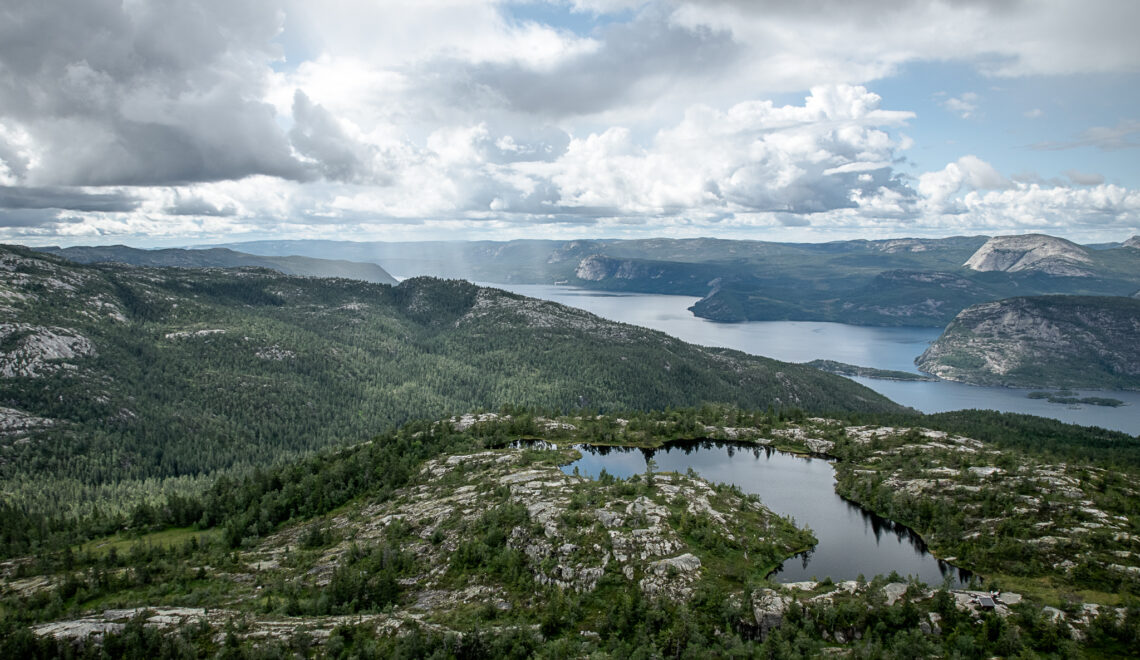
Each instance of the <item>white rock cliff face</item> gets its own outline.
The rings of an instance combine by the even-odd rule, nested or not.
[[[1140,306],[1127,298],[1056,296],[1014,298],[975,305],[960,313],[941,336],[915,361],[919,369],[946,379],[986,385],[1003,385],[1021,387],[1098,387],[1140,389],[1140,317]]]
[[[1000,271],[1005,272],[1018,272],[1035,271],[1057,276],[1090,276],[1093,272],[1082,265],[1092,263],[1085,249],[1064,239],[1038,234],[1017,236],[1001,236],[991,238],[966,261],[964,266],[978,272]]]
[[[601,255],[592,255],[581,260],[576,270],[576,277],[588,281],[599,281],[612,278],[622,280],[645,278],[655,279],[661,276],[659,269],[655,269],[633,261],[608,258]]]
[[[1,323],[0,328],[0,345],[9,344],[7,350],[0,350],[0,377],[37,377],[65,366],[63,360],[92,356],[96,352],[90,340],[74,331],[62,328],[53,328],[17,323]]]

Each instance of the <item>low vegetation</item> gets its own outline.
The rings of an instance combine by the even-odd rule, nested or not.
[[[217,481],[205,495],[156,506],[116,536],[14,559],[3,564],[3,650],[30,658],[76,647],[80,654],[127,648],[167,655],[294,653],[386,655],[402,653],[527,656],[735,654],[796,657],[839,646],[855,656],[1118,654],[1140,641],[1138,557],[1132,549],[1138,489],[1135,466],[1106,470],[1087,462],[1049,463],[1044,452],[1005,447],[941,430],[710,407],[655,413],[554,416],[518,409],[410,424],[361,445],[318,454],[293,464]],[[891,576],[862,581],[777,585],[764,577],[780,561],[815,541],[738,490],[671,472],[585,479],[557,468],[575,458],[574,449],[553,449],[580,442],[654,446],[684,438],[718,439],[835,456],[839,491],[919,531],[937,554],[977,572],[983,593],[922,585]],[[992,612],[979,607],[977,594],[1011,590]]]

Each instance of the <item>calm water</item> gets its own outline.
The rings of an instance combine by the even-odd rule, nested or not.
[[[828,359],[862,366],[918,373],[913,361],[941,332],[934,328],[877,328],[818,322],[775,322],[719,323],[695,317],[686,309],[699,299],[685,296],[609,293],[560,286],[487,284],[526,295],[585,309],[602,317],[655,329],[695,344],[729,348],[791,362],[805,362],[817,359]],[[1117,408],[1093,406],[1070,406],[1026,398],[1028,390],[971,386],[952,382],[904,382],[857,378],[853,379],[897,402],[928,413],[973,408],[1038,415],[1072,423],[1098,426],[1140,435],[1140,392],[1081,390],[1079,396],[1100,396],[1124,400],[1128,405]]]
[[[837,581],[897,572],[902,576],[913,575],[930,585],[939,585],[947,575],[956,584],[961,584],[969,575],[929,555],[921,539],[908,529],[876,516],[841,498],[834,493],[834,471],[829,461],[795,456],[767,449],[706,442],[674,444],[658,451],[580,447],[584,457],[563,469],[571,474],[576,467],[581,474],[596,477],[602,469],[616,476],[625,477],[644,472],[650,456],[657,462],[658,470],[684,472],[690,468],[709,481],[735,484],[746,492],[757,494],[766,506],[778,513],[793,517],[797,525],[810,527],[820,542],[812,552],[787,560],[774,577],[783,583],[829,577]]]

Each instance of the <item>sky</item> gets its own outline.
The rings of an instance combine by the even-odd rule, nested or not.
[[[173,246],[266,239],[408,240],[694,236],[794,241],[1042,232],[1085,243],[1122,241],[1140,230],[1140,3],[1129,0],[420,0],[416,2],[251,0],[5,0],[0,8],[0,241],[25,244]]]

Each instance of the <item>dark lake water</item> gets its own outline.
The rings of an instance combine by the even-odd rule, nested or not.
[[[563,468],[568,474],[577,468],[582,475],[596,478],[603,468],[612,475],[622,477],[644,473],[649,456],[655,460],[659,471],[676,471],[682,473],[691,468],[706,480],[737,485],[746,492],[756,494],[773,511],[793,518],[797,525],[810,527],[820,542],[812,552],[787,560],[773,578],[781,582],[793,582],[830,577],[837,581],[897,572],[903,576],[913,575],[930,585],[940,585],[948,575],[956,586],[968,579],[968,575],[930,555],[921,539],[907,528],[870,513],[834,493],[834,469],[829,461],[817,458],[805,458],[764,448],[707,442],[673,443],[661,450],[579,447],[583,458]]]
[[[882,328],[818,322],[773,322],[717,323],[693,316],[687,308],[699,299],[685,296],[609,293],[561,286],[486,284],[491,286],[584,309],[605,318],[652,328],[695,344],[729,348],[791,362],[805,362],[817,359],[827,359],[868,367],[915,372],[914,360],[941,332],[937,328]],[[1129,404],[1118,408],[1083,405],[1071,406],[1026,398],[1028,390],[973,386],[951,382],[908,382],[855,378],[859,382],[897,402],[928,413],[975,408],[1036,415],[1084,425],[1095,425],[1136,435],[1140,434],[1140,392],[1081,390],[1079,396],[1097,396],[1119,399]]]

